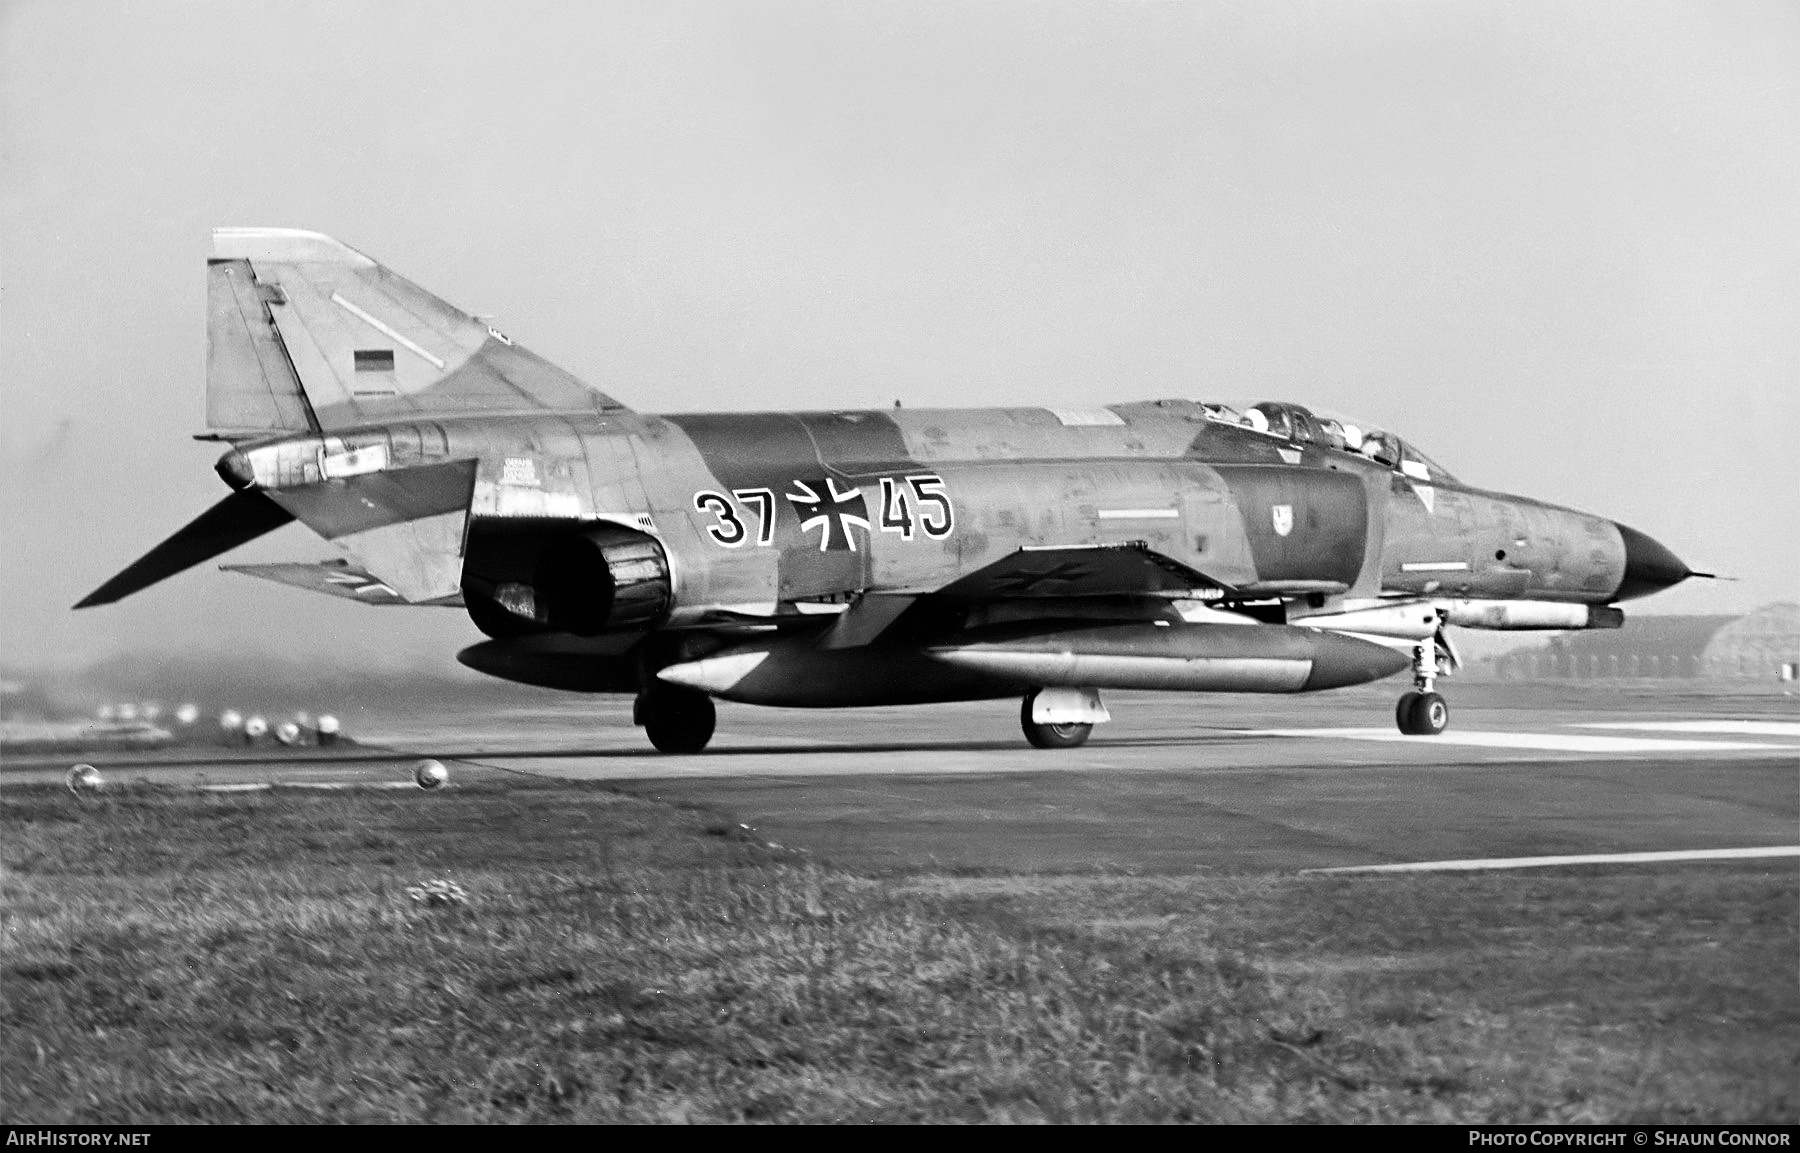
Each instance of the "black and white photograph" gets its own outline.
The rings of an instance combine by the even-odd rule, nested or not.
[[[0,0],[0,1120],[9,1144],[165,1144],[169,1125],[1144,1124],[1435,1126],[1451,1144],[1789,1145],[1800,1122],[1800,4],[1755,0]]]

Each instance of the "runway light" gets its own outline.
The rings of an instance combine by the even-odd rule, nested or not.
[[[426,759],[418,762],[415,767],[414,778],[415,782],[421,789],[430,790],[437,789],[448,782],[448,774],[444,764],[434,759]]]
[[[317,719],[316,728],[320,745],[329,745],[335,743],[339,734],[339,720],[331,714],[324,714]]]
[[[298,725],[292,722],[284,722],[276,727],[275,734],[277,741],[284,745],[294,745],[298,743],[301,731]]]
[[[118,706],[116,712],[117,718],[121,721],[128,722],[135,721],[138,717],[138,706],[133,703],[125,703]]]
[[[139,707],[139,715],[146,722],[154,723],[159,719],[162,713],[162,706],[157,702],[144,702]]]
[[[269,727],[267,721],[259,715],[253,715],[245,720],[243,726],[244,739],[248,742],[254,742],[268,734]]]
[[[198,706],[192,703],[183,703],[177,708],[175,716],[178,723],[184,726],[190,726],[197,722],[200,710]]]
[[[97,710],[97,719],[103,722],[111,722],[116,718],[117,710],[115,705],[109,703],[100,705]]]
[[[226,709],[219,715],[219,726],[225,733],[234,734],[240,732],[244,724],[244,717],[234,709]]]
[[[66,784],[70,792],[78,796],[86,792],[98,791],[103,785],[102,776],[92,764],[75,764],[69,771],[66,778]]]

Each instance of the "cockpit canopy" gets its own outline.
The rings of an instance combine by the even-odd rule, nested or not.
[[[1265,401],[1239,407],[1223,403],[1200,402],[1208,420],[1238,426],[1294,444],[1307,444],[1363,456],[1420,480],[1456,480],[1449,472],[1419,450],[1396,435],[1365,422],[1287,402]]]

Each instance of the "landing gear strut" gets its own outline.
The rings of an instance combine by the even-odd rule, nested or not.
[[[640,694],[634,703],[633,721],[643,726],[652,745],[664,754],[691,754],[701,752],[711,739],[716,727],[716,709],[711,697],[702,692],[672,687],[659,687]]]
[[[1036,689],[1025,693],[1021,708],[1021,726],[1027,740],[1033,747],[1042,749],[1075,748],[1088,740],[1096,720],[1107,720],[1104,708],[1099,703],[1099,695],[1091,690]],[[1052,714],[1043,721],[1034,720],[1034,711]],[[1039,710],[1039,697],[1047,695],[1046,708]],[[1095,720],[1079,720],[1073,718],[1091,716]]]
[[[1395,714],[1397,726],[1402,733],[1410,735],[1438,735],[1447,727],[1449,718],[1448,702],[1435,690],[1435,681],[1439,673],[1438,645],[1435,638],[1416,645],[1413,651],[1413,675],[1415,690],[1405,693],[1398,701]]]

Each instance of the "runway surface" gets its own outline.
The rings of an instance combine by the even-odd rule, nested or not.
[[[479,713],[463,708],[346,717],[357,745],[329,750],[211,748],[5,760],[0,785],[58,780],[77,758],[97,765],[108,782],[142,779],[195,787],[406,785],[416,758],[443,759],[454,783],[533,777],[601,781],[639,796],[705,808],[774,840],[859,868],[997,871],[1278,871],[1440,860],[1762,849],[1800,844],[1800,698],[1640,683],[1634,686],[1465,684],[1454,687],[1452,730],[1436,738],[1404,737],[1392,728],[1393,690],[1382,685],[1301,698],[1108,693],[1114,720],[1080,750],[1034,751],[1018,735],[1016,701],[816,713],[721,705],[718,735],[706,753],[686,758],[656,755],[629,721],[628,700],[545,695],[543,705]],[[1767,868],[1794,870],[1794,859],[1766,858]]]

